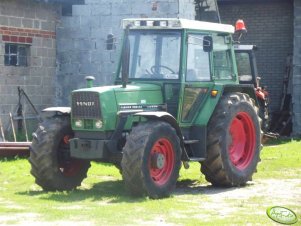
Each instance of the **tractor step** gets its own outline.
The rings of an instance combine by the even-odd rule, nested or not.
[[[199,140],[184,140],[184,144],[194,144],[199,142]]]
[[[189,158],[189,161],[200,162],[204,161],[205,160],[207,159],[205,158]]]
[[[205,158],[189,158],[189,161],[194,161],[201,162],[205,160]],[[190,167],[190,165],[188,161],[184,161],[182,162],[185,169],[189,169]]]

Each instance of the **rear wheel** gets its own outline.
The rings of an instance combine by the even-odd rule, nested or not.
[[[33,140],[30,149],[30,156],[29,160],[31,164],[31,173],[35,178],[37,184],[41,186],[45,190],[71,190],[79,186],[85,177],[91,164],[87,161],[76,159],[70,157],[70,151],[69,140],[73,137],[73,133],[71,129],[69,117],[53,117],[55,118],[46,119],[39,127],[33,135]]]
[[[201,163],[201,170],[205,175],[208,181],[217,186],[241,186],[251,179],[253,174],[256,170],[257,164],[259,161],[259,154],[261,146],[260,140],[261,138],[260,119],[257,114],[258,110],[253,101],[248,95],[240,93],[233,93],[223,96],[212,117],[208,126],[207,151],[208,155],[206,160]]]
[[[134,195],[147,195],[153,198],[159,198],[169,196],[171,192],[174,188],[178,177],[181,164],[180,160],[181,152],[179,139],[174,128],[169,125],[168,123],[159,121],[152,121],[140,124],[134,128],[128,137],[123,152],[123,157],[121,162],[123,179],[128,190]]]

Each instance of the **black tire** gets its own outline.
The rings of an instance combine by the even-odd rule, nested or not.
[[[207,157],[205,161],[201,163],[201,171],[205,176],[207,181],[211,182],[215,186],[242,186],[246,184],[246,182],[252,180],[252,176],[256,169],[257,165],[260,160],[261,138],[260,119],[258,116],[258,109],[255,105],[253,100],[247,94],[237,93],[231,93],[223,96],[220,101],[208,125],[207,146]]]
[[[151,198],[160,198],[169,196],[176,184],[178,178],[181,165],[180,156],[181,158],[181,153],[180,142],[175,130],[170,124],[160,121],[151,121],[142,123],[133,128],[127,139],[126,143],[123,150],[123,157],[121,162],[123,179],[126,187],[131,194],[136,196],[147,195]]]
[[[121,175],[122,175],[122,171],[121,162],[117,163],[114,162],[113,164],[118,170]]]
[[[65,116],[60,117],[55,117],[47,119],[42,123],[39,126],[37,130],[33,135],[33,140],[30,149],[30,156],[29,161],[31,165],[31,173],[35,178],[36,183],[41,186],[44,190],[51,191],[56,191],[71,190],[81,185],[82,180],[87,176],[87,172],[90,166],[90,162],[76,159],[70,157],[70,149],[68,141],[73,135],[70,124],[70,118]]]

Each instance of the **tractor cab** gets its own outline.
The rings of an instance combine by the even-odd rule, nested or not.
[[[258,48],[254,45],[242,45],[238,44],[240,45],[234,45],[235,54],[236,58],[239,81],[240,84],[253,84],[256,89],[259,85],[259,80],[261,79],[258,75],[257,67],[256,62],[255,52]]]
[[[122,84],[126,90],[126,84],[133,85],[138,85],[144,83],[156,84],[160,86],[162,90],[163,100],[167,108],[167,112],[173,116],[182,124],[192,123],[198,115],[198,111],[204,103],[209,93],[214,89],[214,82],[237,84],[237,72],[234,66],[235,61],[235,57],[233,52],[231,35],[234,33],[234,27],[230,25],[219,24],[181,19],[140,19],[127,19],[123,21],[123,27],[126,31],[124,37],[122,54],[118,69],[116,84]],[[204,117],[204,126],[210,118]]]

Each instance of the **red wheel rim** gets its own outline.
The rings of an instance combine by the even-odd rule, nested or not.
[[[252,120],[248,113],[244,112],[239,112],[233,120],[232,120],[229,131],[232,138],[232,141],[229,148],[230,159],[232,163],[237,169],[242,170],[246,169],[251,163],[254,156],[255,151],[256,139],[255,128]]]
[[[155,144],[153,146],[150,153],[149,162],[148,164],[149,166],[150,175],[155,184],[159,185],[160,186],[165,184],[169,179],[172,173],[175,163],[173,147],[171,143],[168,139],[164,138],[160,138],[162,139],[157,140]]]
[[[75,176],[80,170],[82,167],[82,160],[80,160],[74,159],[69,156],[67,157],[65,156],[66,151],[64,150],[69,149],[70,149],[69,140],[73,137],[69,135],[65,135],[63,138],[59,147],[59,152],[60,150],[59,157],[59,169],[64,176],[69,177]]]

